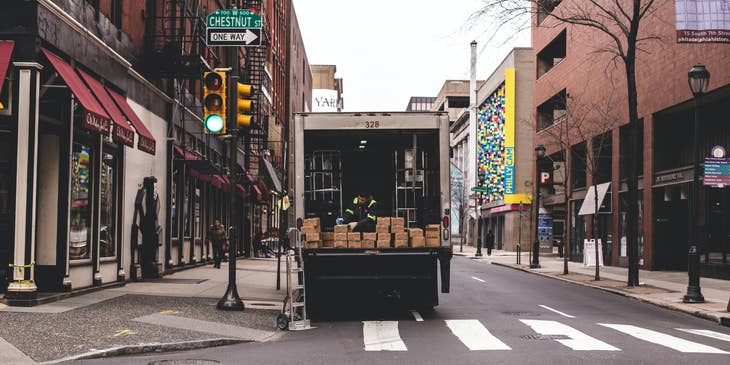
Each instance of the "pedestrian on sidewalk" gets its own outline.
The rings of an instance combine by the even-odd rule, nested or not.
[[[487,234],[486,240],[486,244],[488,256],[491,256],[491,252],[494,247],[495,242],[495,238],[494,234],[492,230],[490,230]]]
[[[213,248],[214,260],[214,268],[220,269],[221,261],[223,257],[224,253],[223,247],[226,243],[226,233],[225,226],[222,225],[219,219],[215,219],[213,224],[209,228],[208,233],[208,237],[210,241]]]

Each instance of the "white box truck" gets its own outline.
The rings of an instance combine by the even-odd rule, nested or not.
[[[298,224],[304,219],[320,217],[322,232],[330,232],[359,191],[368,190],[378,203],[378,217],[403,217],[407,228],[424,228],[428,225],[438,224],[440,228],[439,246],[396,248],[380,244],[374,248],[308,248],[304,250],[306,298],[309,313],[318,313],[339,298],[353,298],[357,295],[378,296],[415,308],[428,309],[438,305],[439,277],[441,293],[448,293],[452,252],[450,233],[449,119],[445,112],[380,112],[376,113],[303,113],[295,115],[293,203]]]

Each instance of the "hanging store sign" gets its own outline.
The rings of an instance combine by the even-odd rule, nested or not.
[[[111,127],[111,121],[107,118],[98,115],[94,113],[84,109],[82,116],[82,123],[83,127],[89,130],[102,134],[106,135],[110,133]]]
[[[209,46],[259,46],[262,44],[261,37],[261,31],[262,25],[261,16],[255,12],[247,9],[220,9],[206,17],[206,41]]]
[[[677,43],[730,43],[730,0],[675,0],[676,18],[676,25]]]

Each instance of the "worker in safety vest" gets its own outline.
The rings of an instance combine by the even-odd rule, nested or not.
[[[352,201],[352,205],[345,210],[343,223],[350,225],[351,231],[356,232],[374,232],[377,220],[377,203],[368,192],[360,192],[356,198]]]

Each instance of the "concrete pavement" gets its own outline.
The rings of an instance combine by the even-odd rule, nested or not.
[[[730,299],[730,281],[726,280],[707,278],[701,278],[701,289],[706,301],[705,303],[690,304],[681,302],[686,290],[688,277],[686,272],[675,272],[639,270],[640,286],[632,288],[626,286],[627,274],[627,268],[607,266],[600,267],[599,272],[601,281],[594,281],[595,267],[585,267],[582,263],[574,262],[568,262],[568,275],[564,275],[564,263],[562,258],[551,254],[540,256],[540,269],[529,269],[529,253],[523,253],[521,257],[521,264],[516,264],[517,255],[513,252],[498,250],[493,250],[491,256],[487,256],[486,248],[482,250],[483,255],[480,259],[475,257],[476,250],[475,246],[463,246],[463,252],[458,245],[454,247],[455,254],[471,258],[477,261],[504,266],[600,289],[629,297],[666,308],[676,310],[730,326],[730,313],[726,310]]]
[[[281,276],[282,290],[276,290],[276,261],[269,259],[240,259],[237,264],[238,291],[247,307],[245,312],[227,312],[218,310],[214,307],[227,288],[228,266],[225,262],[220,270],[208,265],[182,271],[154,280],[129,283],[123,287],[108,289],[33,307],[16,307],[0,306],[0,364],[31,364],[37,361],[52,361],[88,357],[97,357],[155,351],[174,351],[252,341],[268,341],[276,338],[275,319],[279,312],[286,288],[285,274]]]

